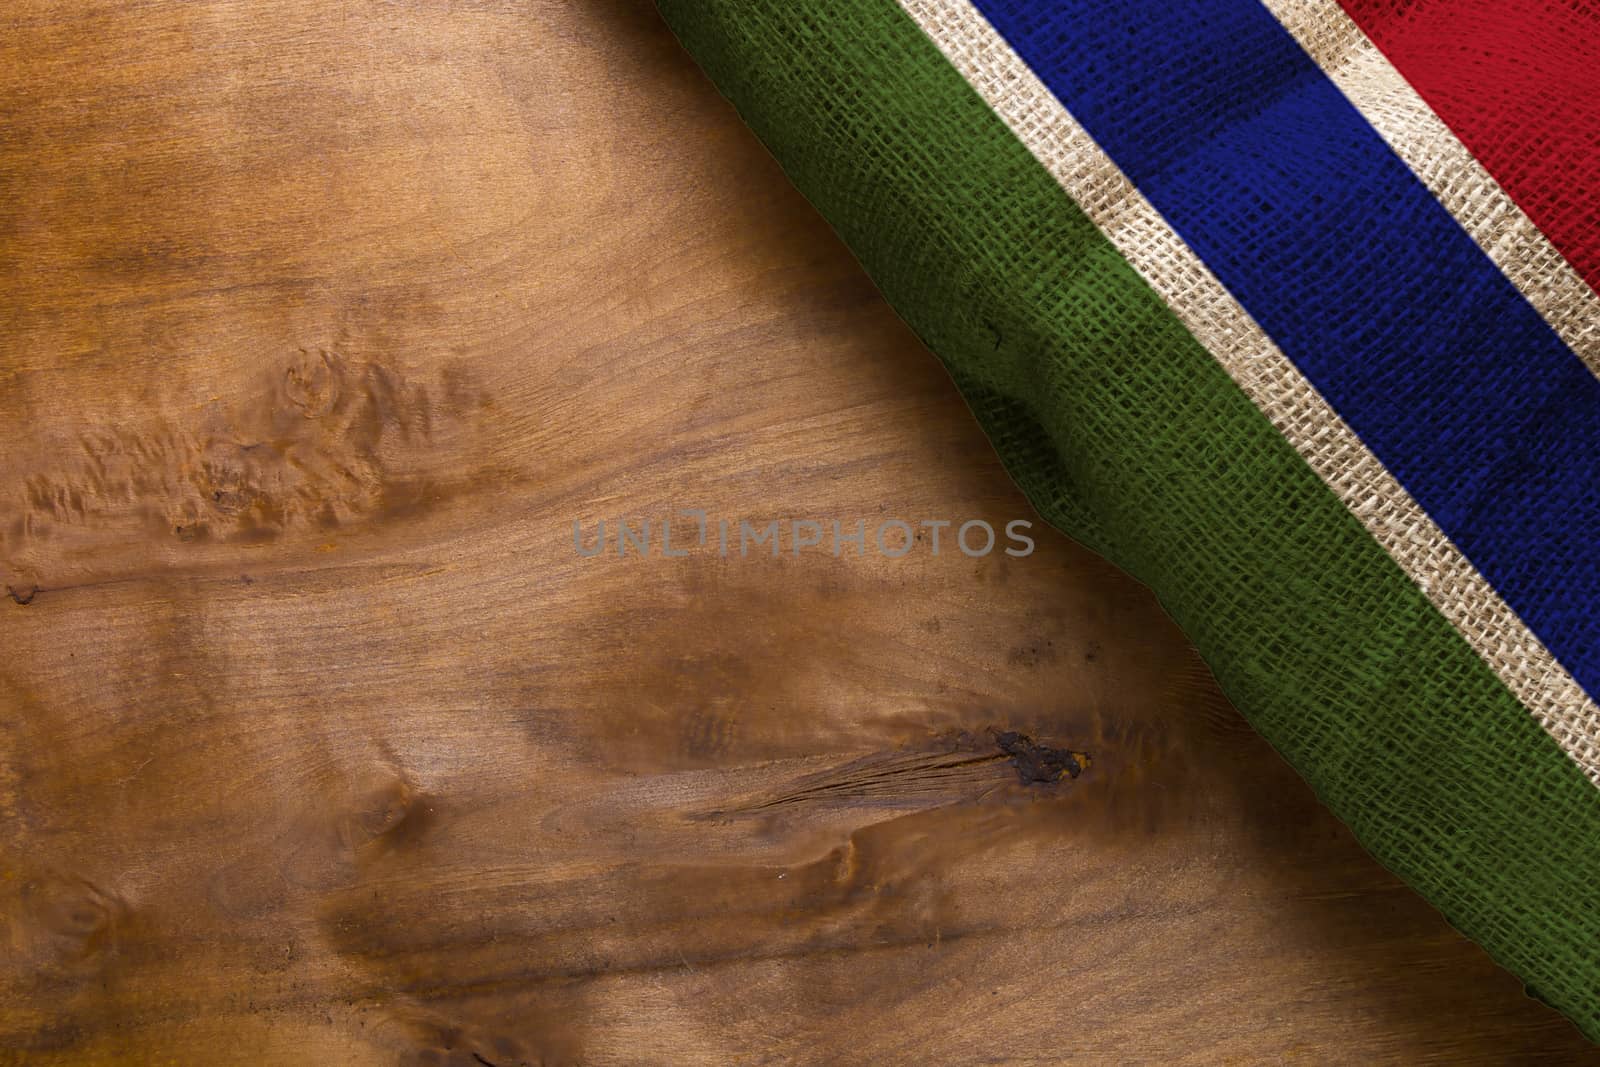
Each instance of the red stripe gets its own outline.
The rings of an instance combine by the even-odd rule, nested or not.
[[[1600,5],[1581,0],[1339,0],[1343,7],[1592,288],[1600,289]]]

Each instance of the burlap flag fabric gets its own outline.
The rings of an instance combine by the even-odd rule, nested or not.
[[[1149,583],[1207,660],[1225,691],[1376,855],[1543,998],[1600,1038],[1600,382],[1600,10],[1578,0],[1531,4],[1481,0],[658,0],[675,31],[952,374],[1016,480],[1047,519]]]

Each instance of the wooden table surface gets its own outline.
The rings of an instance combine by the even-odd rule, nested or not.
[[[1597,1061],[1596,1051],[1370,859],[1225,701],[1148,592],[1083,549],[1041,529],[1031,557],[846,554],[579,556],[573,520],[660,518],[689,507],[735,521],[1029,518],[946,377],[641,0],[9,0],[0,20],[0,714],[0,1059],[7,1063],[558,1064]],[[1093,759],[1079,779],[1025,783],[997,738],[1007,730]]]

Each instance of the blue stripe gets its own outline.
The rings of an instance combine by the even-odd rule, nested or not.
[[[1600,693],[1600,384],[1257,0],[974,0],[989,20],[1592,697]]]

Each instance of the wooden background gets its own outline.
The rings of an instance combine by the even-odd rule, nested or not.
[[[1033,557],[781,558],[579,558],[570,524],[698,507],[731,520],[1029,517],[947,379],[641,0],[9,0],[0,17],[0,650],[0,1061],[29,1063],[570,1064],[1526,1061],[1596,1062],[1595,1050],[1374,863],[1226,703],[1147,592],[1082,549],[1041,531]],[[1023,785],[992,730],[1093,755],[1080,780]]]

